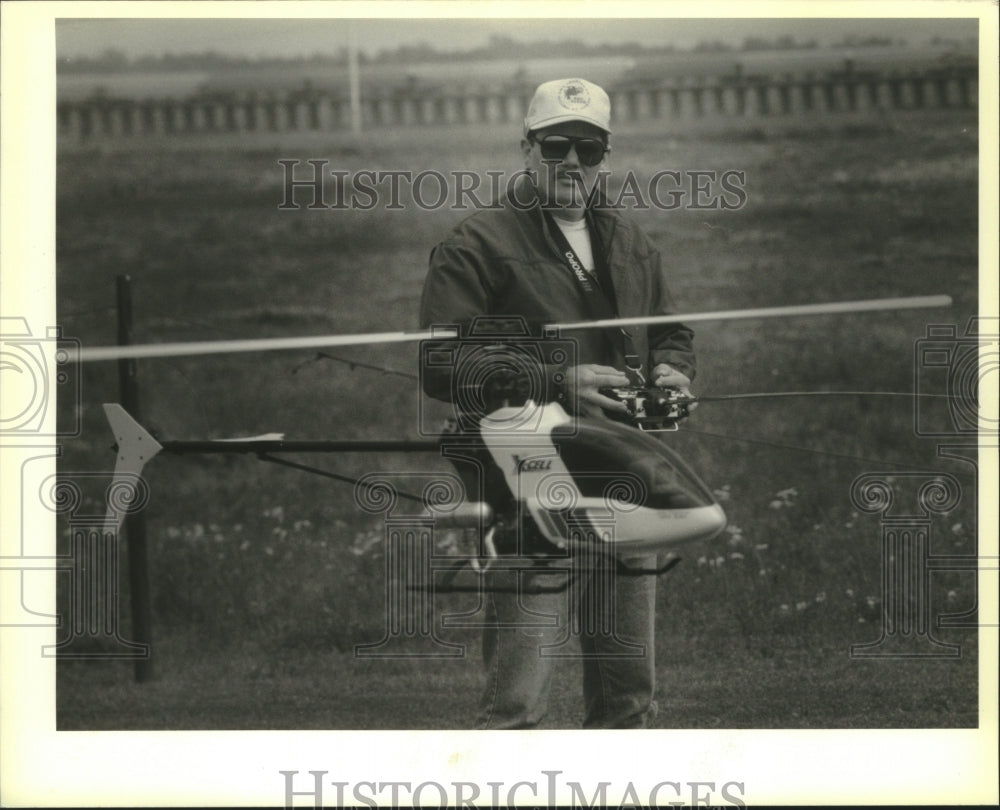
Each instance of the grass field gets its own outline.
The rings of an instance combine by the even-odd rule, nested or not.
[[[913,403],[906,398],[830,398],[705,402],[671,442],[715,491],[731,522],[719,539],[682,549],[683,563],[662,580],[658,606],[659,725],[665,728],[861,728],[968,727],[977,725],[977,637],[974,629],[933,629],[938,640],[962,647],[959,659],[855,659],[849,646],[876,640],[882,629],[881,523],[851,503],[851,482],[864,473],[896,471],[899,502],[914,499],[903,471],[950,472],[963,486],[959,506],[931,521],[933,552],[970,555],[977,548],[973,467],[937,458],[934,439],[915,437]],[[700,129],[633,129],[615,135],[615,166],[647,177],[662,168],[746,171],[747,204],[739,211],[634,211],[634,215],[662,247],[679,308],[685,312],[945,292],[956,301],[950,310],[703,325],[697,330],[699,395],[796,390],[914,390],[914,348],[930,323],[964,325],[977,309],[977,124],[974,114],[953,112],[725,122]],[[385,628],[383,525],[355,508],[351,486],[246,459],[163,456],[147,467],[156,682],[136,686],[126,662],[61,661],[57,680],[58,728],[463,728],[471,722],[480,682],[477,635],[471,630],[441,630],[441,637],[465,645],[465,657],[447,660],[359,660],[353,645],[379,640]],[[429,250],[464,213],[445,210],[282,210],[282,158],[325,159],[336,169],[518,170],[516,133],[457,128],[302,139],[281,144],[206,138],[191,142],[147,141],[120,151],[62,151],[58,163],[57,216],[58,311],[65,333],[89,344],[113,344],[115,276],[132,276],[137,342],[382,331],[413,327]],[[367,347],[328,359],[300,352],[144,361],[140,369],[142,420],[160,439],[211,438],[283,431],[291,438],[415,437],[419,400],[413,380],[351,363],[416,374],[416,347]],[[81,421],[81,435],[64,447],[63,472],[110,471],[114,462],[100,403],[119,400],[114,364],[89,364],[82,369],[82,409],[60,416]],[[934,573],[930,597],[933,616],[966,612],[977,604],[973,575]],[[346,476],[381,470],[447,469],[438,460],[399,455],[328,458],[319,463]],[[579,680],[570,661],[553,698],[549,726],[569,728],[580,724]],[[447,596],[435,603],[435,617],[468,607],[468,597]]]

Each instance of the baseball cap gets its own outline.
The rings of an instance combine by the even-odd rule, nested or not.
[[[550,81],[542,84],[537,88],[529,105],[524,122],[524,135],[532,131],[567,121],[583,121],[594,125],[610,134],[610,100],[606,92],[599,86],[580,78],[571,78]]]

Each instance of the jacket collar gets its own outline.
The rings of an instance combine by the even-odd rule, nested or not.
[[[558,254],[556,246],[551,236],[537,193],[537,189],[526,174],[522,174],[508,190],[506,198],[506,204],[533,222],[542,232],[546,240]],[[586,213],[589,224],[597,230],[606,250],[610,250],[611,241],[615,234],[618,216],[614,207],[597,188]]]

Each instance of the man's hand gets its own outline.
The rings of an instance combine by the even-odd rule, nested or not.
[[[629,379],[625,373],[614,368],[595,364],[585,364],[566,369],[566,390],[571,398],[576,397],[575,406],[577,413],[585,415],[599,415],[601,409],[623,413],[628,413],[624,403],[600,394],[597,389],[607,387],[622,387],[630,385]]]
[[[661,363],[656,366],[652,371],[652,381],[654,386],[659,387],[674,387],[678,388],[681,394],[686,397],[692,397],[689,387],[691,383],[691,379],[686,375],[667,364]],[[688,411],[693,411],[697,406],[698,402],[693,402],[688,405]]]

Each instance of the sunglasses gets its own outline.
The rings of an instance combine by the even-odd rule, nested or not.
[[[581,164],[588,167],[598,165],[610,149],[600,140],[593,138],[581,138],[558,135],[547,135],[533,140],[539,144],[542,158],[549,160],[562,160],[567,156],[571,148],[575,147],[576,154]]]

